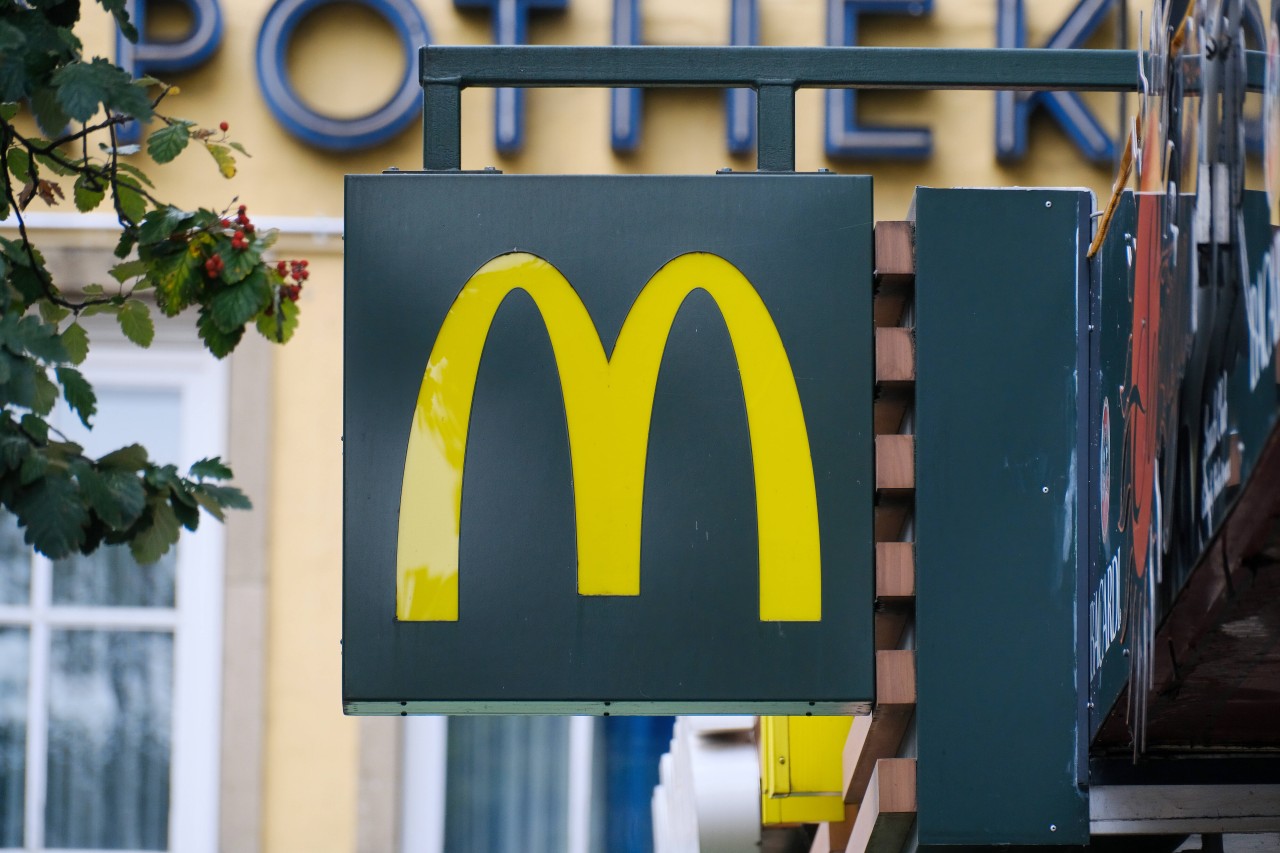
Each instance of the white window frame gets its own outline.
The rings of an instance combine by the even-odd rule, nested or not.
[[[440,716],[404,717],[400,848],[403,853],[444,853],[447,785],[448,717]],[[596,718],[576,715],[569,721],[567,816],[567,853],[590,853],[594,754]]]
[[[26,627],[29,632],[29,664],[24,847],[5,850],[52,853],[44,844],[49,650],[51,628],[172,629],[174,633],[174,674],[170,766],[169,851],[216,853],[218,831],[219,755],[224,534],[221,524],[204,514],[197,532],[183,531],[177,547],[175,608],[75,607],[51,606],[52,562],[37,554],[33,559],[29,604],[21,606],[0,606],[0,626]],[[158,345],[148,353],[131,345],[96,344],[82,370],[96,389],[175,390],[180,398],[180,459],[152,461],[176,464],[182,473],[199,458],[226,454],[227,439],[228,383],[226,365],[195,346]]]

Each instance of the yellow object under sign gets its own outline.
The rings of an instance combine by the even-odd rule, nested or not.
[[[852,723],[852,717],[824,717],[775,716],[761,718],[762,822],[766,824],[813,823],[844,820],[842,754]]]

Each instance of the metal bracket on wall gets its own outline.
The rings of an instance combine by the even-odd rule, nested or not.
[[[1127,50],[841,47],[492,46],[428,46],[420,49],[420,75],[424,97],[423,168],[430,171],[458,171],[461,163],[461,89],[468,87],[532,87],[751,88],[757,90],[758,168],[759,172],[793,172],[795,164],[795,91],[800,88],[1059,91],[1138,91],[1140,53]],[[1265,61],[1263,51],[1247,52],[1249,90],[1262,91]]]

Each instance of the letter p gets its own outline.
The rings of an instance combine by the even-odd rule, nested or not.
[[[211,58],[218,48],[222,37],[222,17],[218,0],[179,0],[190,12],[192,19],[191,27],[185,36],[177,40],[148,42],[146,26],[147,0],[126,0],[126,9],[139,34],[136,44],[117,31],[117,63],[134,78],[153,73],[181,72],[196,68]],[[121,143],[137,143],[142,131],[135,121],[119,129],[118,136]]]

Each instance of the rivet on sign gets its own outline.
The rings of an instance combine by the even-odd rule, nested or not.
[[[1051,208],[1052,206],[1052,201],[1046,201],[1045,203],[1045,207],[1047,208]]]
[[[1042,493],[1048,494],[1047,493],[1049,492],[1049,488],[1047,486],[1043,486],[1045,487],[1042,487]]]
[[[1050,824],[1049,828],[1051,832],[1056,832],[1058,827],[1054,824]]]

